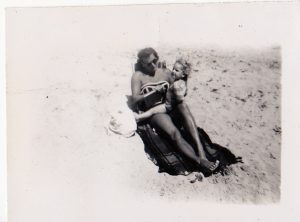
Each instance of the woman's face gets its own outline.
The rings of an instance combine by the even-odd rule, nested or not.
[[[155,55],[151,54],[148,58],[142,60],[141,62],[142,66],[147,73],[154,74],[156,70],[156,64],[158,60]]]
[[[172,74],[173,76],[176,80],[181,79],[184,77],[183,66],[181,64],[177,63],[175,63],[175,65],[173,67]]]

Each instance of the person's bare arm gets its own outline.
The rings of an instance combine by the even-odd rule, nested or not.
[[[152,116],[156,114],[162,113],[166,113],[167,111],[165,105],[166,104],[161,104],[157,106],[151,108],[145,112],[141,113],[137,114],[139,113],[134,113],[136,120],[139,121],[144,120],[151,117]]]
[[[132,99],[132,103],[135,105],[139,102],[143,100],[144,98],[144,96],[140,94],[141,88],[141,82],[139,78],[139,74],[140,73],[136,72],[132,75],[131,82]]]
[[[160,86],[158,86],[156,90],[142,95],[140,94],[142,85],[139,76],[140,74],[137,72],[135,72],[132,77],[131,82],[132,97],[132,101],[134,105],[146,99],[144,98],[151,94],[157,91],[158,92],[163,90],[164,89]]]
[[[142,86],[141,81],[139,77],[140,74],[137,72],[135,72],[132,77],[131,81],[132,99],[131,97],[133,105],[135,105],[139,102],[143,101],[149,95],[155,93],[165,93],[165,90],[163,86],[157,86],[155,90],[156,91],[152,91],[146,94],[141,95],[140,93],[141,89]]]

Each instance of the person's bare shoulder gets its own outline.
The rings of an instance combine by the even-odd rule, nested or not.
[[[139,79],[142,73],[139,71],[135,71],[134,73],[133,71],[132,78],[133,79]]]
[[[140,86],[141,82],[141,73],[140,71],[136,71],[132,74],[131,79],[131,87],[138,88]]]

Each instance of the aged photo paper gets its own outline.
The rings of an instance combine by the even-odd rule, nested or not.
[[[220,3],[88,6],[59,7],[10,7],[5,9],[5,30],[7,145],[7,222],[62,221],[66,222],[95,221],[242,221],[295,221],[299,216],[299,198],[297,167],[298,144],[290,144],[294,134],[288,130],[299,127],[297,112],[287,100],[299,97],[293,89],[299,87],[299,77],[293,80],[299,72],[296,65],[299,60],[299,2],[260,2]],[[126,99],[132,94],[132,77],[136,69],[139,50],[152,47],[158,54],[157,58],[174,76],[176,60],[183,57],[191,66],[184,102],[188,105],[195,124],[205,130],[213,142],[229,149],[234,155],[242,157],[242,161],[228,166],[225,170],[197,180],[196,174],[174,175],[162,171],[146,149],[145,139],[138,132],[129,137],[116,134],[109,126],[112,116],[128,108]],[[160,134],[153,129],[154,136]],[[131,119],[135,118],[130,110]]]

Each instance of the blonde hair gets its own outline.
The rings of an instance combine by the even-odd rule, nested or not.
[[[191,65],[192,67],[191,63],[190,63],[186,60],[182,58],[180,58],[176,60],[175,64],[177,63],[181,65],[182,65],[183,69],[183,72],[188,78],[191,72]]]

